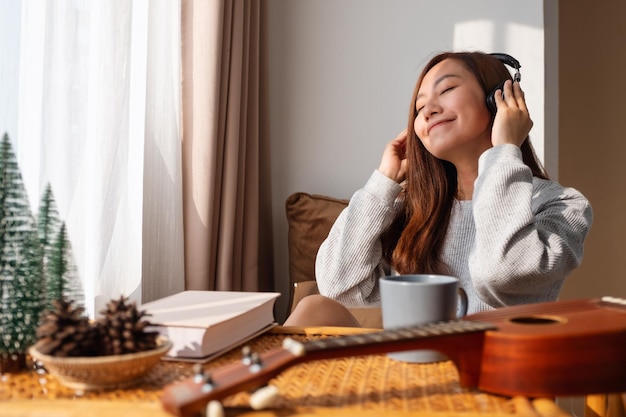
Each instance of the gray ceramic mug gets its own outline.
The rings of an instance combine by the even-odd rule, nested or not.
[[[459,287],[457,278],[445,275],[425,274],[416,274],[412,275],[399,275],[380,278],[381,304],[382,308],[383,328],[390,329],[408,327],[437,322],[454,320],[463,316],[467,310],[467,297],[464,291]],[[425,363],[446,360],[446,356],[436,350],[416,350],[390,353],[389,357],[400,361]]]

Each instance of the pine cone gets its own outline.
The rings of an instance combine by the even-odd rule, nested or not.
[[[135,302],[127,303],[127,298],[122,296],[119,300],[111,300],[107,305],[105,310],[101,311],[102,316],[99,318],[98,323],[103,330],[105,355],[116,355],[128,353],[140,352],[153,349],[157,347],[157,340],[158,332],[148,332],[144,329],[152,323],[144,319],[148,314],[144,311],[139,311],[136,306]]]
[[[98,329],[90,325],[88,318],[83,314],[84,310],[82,307],[75,307],[72,301],[62,299],[54,301],[54,309],[48,312],[43,319],[42,323],[38,328],[36,333],[38,340],[35,345],[36,349],[44,354],[61,357],[96,356],[100,353]]]

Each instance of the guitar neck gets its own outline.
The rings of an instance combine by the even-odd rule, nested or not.
[[[480,362],[480,357],[485,331],[495,327],[490,324],[481,322],[460,320],[414,327],[355,335],[334,337],[301,343],[287,338],[282,348],[277,348],[263,353],[255,358],[244,358],[241,363],[235,363],[215,371],[210,375],[198,375],[165,388],[161,401],[167,411],[179,416],[191,415],[202,410],[209,401],[223,398],[236,392],[260,386],[287,368],[299,363],[317,360],[417,349],[437,349],[463,366],[458,370],[462,383],[476,387]]]
[[[488,330],[492,330],[496,328],[493,324],[475,321],[456,320],[405,328],[384,330],[380,332],[341,336],[305,342],[302,345],[306,357],[304,360],[328,359],[341,357],[384,353],[417,349],[427,349],[431,347],[426,344],[441,348],[448,343],[447,339],[463,339],[463,336],[477,333],[481,334]],[[447,340],[442,343],[442,338]]]

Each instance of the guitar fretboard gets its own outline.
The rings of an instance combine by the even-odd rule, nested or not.
[[[472,333],[477,332],[484,332],[488,330],[492,330],[497,327],[493,324],[481,322],[460,320],[441,322],[413,327],[384,330],[380,332],[335,337],[305,342],[304,345],[305,352],[310,353],[323,350],[346,348],[358,346],[381,344],[397,341],[410,340],[414,340]]]

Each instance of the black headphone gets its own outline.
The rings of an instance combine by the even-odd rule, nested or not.
[[[521,66],[518,60],[511,56],[507,54],[501,53],[493,53],[489,54],[502,62],[502,63],[507,65],[515,69],[515,73],[513,77],[513,80],[518,82],[521,81],[521,75],[520,70]],[[499,89],[502,90],[505,80],[496,86],[492,91],[487,97],[487,106],[492,114],[495,116],[497,108],[495,100],[495,91]]]

